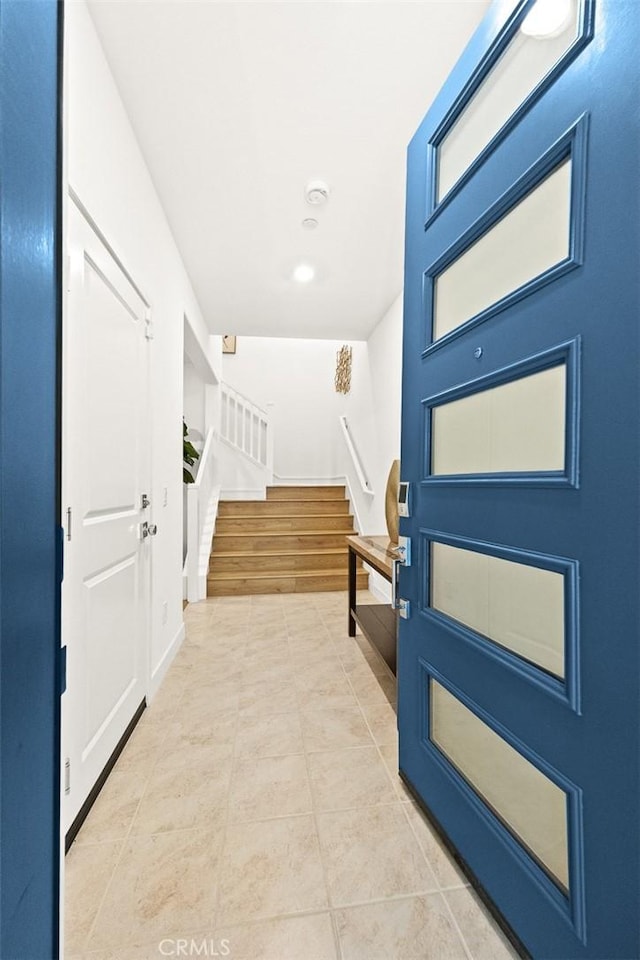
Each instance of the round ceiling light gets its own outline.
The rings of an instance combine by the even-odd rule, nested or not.
[[[315,277],[315,271],[313,267],[305,263],[301,263],[294,268],[293,275],[293,279],[299,283],[308,283]]]
[[[537,0],[534,4],[522,23],[521,30],[525,35],[537,39],[548,39],[559,35],[566,29],[572,16],[573,8],[573,0]]]
[[[318,220],[314,218],[306,218],[302,220],[302,227],[305,229],[310,231],[316,229],[318,225]]]
[[[319,205],[323,204],[328,200],[329,194],[329,187],[325,182],[318,180],[314,181],[310,181],[306,186],[305,191],[305,198],[307,202],[312,205]]]

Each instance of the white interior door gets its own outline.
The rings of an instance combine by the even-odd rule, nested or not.
[[[63,698],[63,756],[70,766],[63,804],[63,823],[65,832],[73,822],[144,697],[147,686],[147,639],[150,555],[149,537],[143,537],[145,516],[142,496],[149,491],[147,313],[146,305],[116,260],[73,203],[69,204],[69,235],[70,273],[64,349],[63,478],[66,541],[63,592],[63,641],[67,646],[67,688]]]

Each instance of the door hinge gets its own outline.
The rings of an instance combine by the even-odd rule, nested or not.
[[[60,648],[59,655],[58,681],[59,683],[59,696],[62,696],[66,690],[67,682],[67,646],[65,645]]]
[[[67,522],[67,526],[66,537],[67,541],[71,541],[72,537],[72,507],[68,507],[66,512]]]
[[[66,757],[64,764],[64,791],[65,795],[69,795],[71,788],[71,762],[69,757]]]
[[[63,526],[57,526],[56,530],[57,536],[57,566],[59,583],[62,584],[64,577],[64,550],[65,532]]]

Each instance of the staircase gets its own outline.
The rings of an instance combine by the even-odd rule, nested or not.
[[[259,501],[220,501],[208,576],[207,593],[209,597],[219,596],[347,590],[348,551],[345,536],[355,533],[344,486],[277,486],[267,488],[267,499]],[[368,589],[368,575],[360,568],[357,574],[357,589]]]

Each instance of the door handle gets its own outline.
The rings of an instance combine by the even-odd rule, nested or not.
[[[157,525],[146,521],[141,524],[141,539],[143,540],[151,536],[155,536],[157,533]]]
[[[398,545],[396,548],[399,563],[406,567],[411,566],[411,537],[399,536],[398,541]]]
[[[398,573],[400,564],[400,560],[397,558],[393,558],[392,563],[391,592],[392,592],[391,601],[392,609],[397,609],[398,605],[397,595],[398,585]]]
[[[396,551],[398,555],[392,561],[392,575],[391,580],[392,592],[391,605],[393,610],[397,610],[399,616],[403,619],[409,619],[411,606],[409,601],[398,596],[399,582],[399,573],[401,566],[411,566],[411,539],[406,537],[399,537],[400,541]]]

